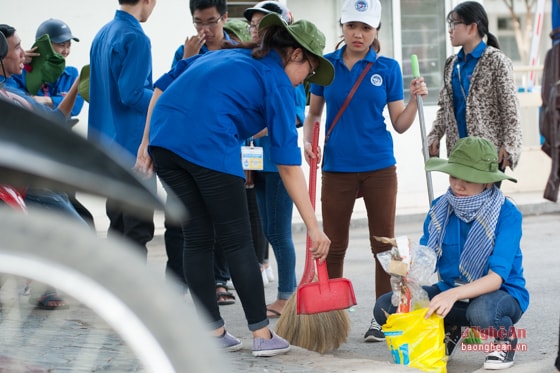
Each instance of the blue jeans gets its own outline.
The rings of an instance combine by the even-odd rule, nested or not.
[[[278,267],[278,299],[288,299],[296,289],[297,285],[295,273],[296,257],[294,245],[292,237],[292,222],[293,202],[286,190],[278,172],[255,172],[255,186],[257,193],[257,199],[266,238],[270,243],[274,252]]]
[[[225,325],[221,316],[216,297],[213,265],[214,247],[219,246],[223,249],[229,266],[231,277],[242,304],[249,329],[253,331],[266,327],[269,323],[266,313],[264,288],[258,262],[253,248],[245,188],[245,182],[243,178],[208,169],[189,162],[172,152],[160,147],[149,147],[153,159],[155,171],[167,188],[177,195],[188,210],[189,220],[182,225],[184,243],[183,264],[185,278],[199,311],[207,316],[210,321],[209,327],[214,330]]]
[[[516,299],[506,292],[502,290],[498,290],[493,292],[476,297],[467,302],[457,301],[452,308],[444,320],[446,325],[457,325],[485,329],[492,328],[497,331],[503,329],[510,331],[514,324],[518,322],[523,313]],[[392,293],[386,293],[377,299],[373,312],[375,318],[378,323],[382,325],[386,322],[386,317],[383,311],[384,310],[391,314],[396,312],[396,307],[391,304],[391,297]],[[427,292],[430,300],[442,291],[435,285],[423,287]]]
[[[41,189],[29,188],[25,194],[24,201],[28,207],[37,207],[49,210],[54,212],[58,212],[63,214],[85,224],[87,224],[85,220],[81,217],[68,198],[67,194],[52,191],[45,189]]]

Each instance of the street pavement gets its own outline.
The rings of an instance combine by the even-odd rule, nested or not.
[[[294,346],[288,354],[270,358],[254,358],[251,354],[252,343],[240,302],[220,308],[228,330],[243,341],[244,349],[227,355],[238,372],[276,372],[280,373],[327,372],[408,372],[416,370],[395,365],[385,343],[364,343],[362,337],[369,326],[374,302],[374,265],[369,243],[369,235],[365,218],[362,211],[358,211],[352,223],[349,247],[345,263],[345,277],[352,281],[358,305],[348,310],[352,324],[348,341],[337,350],[323,355]],[[513,373],[540,372],[554,372],[554,362],[558,349],[558,337],[560,314],[557,292],[557,287],[560,282],[560,252],[558,248],[560,240],[560,206],[543,200],[539,193],[512,195],[524,215],[522,244],[525,274],[531,297],[529,308],[516,327],[526,331],[526,338],[520,338],[519,343],[526,345],[526,351],[517,352],[515,365],[506,371]],[[448,372],[455,373],[481,372],[485,354],[481,352],[457,351],[448,364]],[[397,213],[395,236],[405,235],[417,242],[421,235],[424,214],[419,212],[403,214]],[[298,279],[301,274],[305,252],[305,233],[301,223],[294,222],[294,240],[297,256]],[[152,243],[150,250],[153,260],[163,266],[165,258],[160,234]],[[265,285],[267,304],[275,301],[277,282]],[[277,319],[271,319],[271,327],[275,327]],[[271,254],[272,265],[276,270],[276,264]]]
[[[276,372],[280,373],[327,372],[410,372],[416,370],[393,364],[386,343],[364,343],[361,338],[369,325],[374,301],[374,270],[373,259],[369,249],[369,239],[364,217],[358,211],[352,223],[350,244],[345,264],[345,277],[352,281],[358,304],[347,311],[352,323],[349,338],[339,349],[323,355],[294,346],[288,354],[267,358],[256,358],[251,355],[252,341],[239,300],[234,304],[220,307],[228,331],[242,340],[243,350],[215,356],[225,361],[231,372]],[[543,201],[539,194],[530,196],[517,196],[519,206],[524,214],[522,245],[527,286],[531,295],[531,302],[528,310],[516,327],[526,332],[525,338],[519,338],[519,344],[525,346],[526,350],[516,353],[516,364],[507,372],[554,372],[554,360],[558,351],[559,307],[556,287],[559,283],[560,254],[558,250],[560,209],[558,205]],[[18,371],[56,372],[95,371],[143,371],[134,363],[130,363],[131,356],[124,352],[115,357],[108,352],[120,345],[118,338],[104,335],[101,349],[91,335],[105,327],[96,326],[88,309],[70,302],[70,311],[35,311],[28,314],[22,324],[22,329],[31,329],[45,323],[48,316],[51,323],[56,322],[57,331],[63,338],[48,338],[49,343],[45,343],[44,335],[23,330],[21,334],[35,337],[23,342],[37,344],[36,350],[41,352],[42,364]],[[458,351],[448,365],[448,372],[456,373],[481,372],[485,354],[481,352]],[[156,213],[156,236],[149,245],[148,264],[163,274],[166,258],[163,240],[163,217]],[[421,234],[423,213],[397,214],[396,236],[405,235],[416,242]],[[303,265],[305,249],[305,232],[300,222],[294,220],[294,238],[297,254],[297,274],[299,279]],[[100,236],[105,233],[106,223],[102,201],[85,196],[81,200],[94,214]],[[77,356],[84,355],[86,349],[99,349],[96,359],[105,358],[102,364],[95,365],[95,369],[76,366]],[[274,302],[277,282],[270,282],[265,288],[267,303]],[[9,371],[2,368],[9,357],[0,352],[0,372]],[[276,272],[277,267],[271,250],[271,263]],[[277,319],[271,319],[271,328],[275,327]],[[192,303],[192,299],[187,295],[184,302]],[[34,359],[27,357],[25,361],[32,363]],[[151,301],[148,294],[145,301]]]

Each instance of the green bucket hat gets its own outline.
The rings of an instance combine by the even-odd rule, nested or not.
[[[65,68],[65,58],[61,55],[55,52],[53,48],[48,34],[44,34],[34,43],[33,47],[38,47],[37,51],[40,55],[33,58],[30,64],[31,71],[26,73],[25,77],[27,90],[32,94],[37,93],[43,83],[54,83],[60,76]]]
[[[87,102],[89,103],[90,73],[90,65],[89,64],[83,66],[80,72],[79,79],[78,88],[78,92],[83,99]]]
[[[248,23],[242,20],[236,19],[228,19],[226,23],[222,27],[231,35],[232,34],[238,38],[242,42],[248,42],[252,41],[252,37],[250,32],[248,30]]]
[[[299,20],[288,26],[277,13],[271,13],[262,18],[259,24],[259,34],[263,28],[271,26],[280,26],[287,30],[290,34],[305,50],[318,58],[320,62],[319,66],[316,70],[314,75],[306,80],[310,82],[326,86],[330,84],[334,78],[334,67],[327,59],[323,57],[323,52],[325,45],[325,38],[323,33],[317,29],[313,23],[305,20]]]
[[[492,143],[485,139],[473,136],[459,139],[449,156],[448,160],[435,157],[428,160],[425,167],[426,171],[438,171],[446,173],[452,176],[469,182],[482,184],[498,182],[506,179],[517,183],[517,180],[498,170],[498,155],[495,147]]]

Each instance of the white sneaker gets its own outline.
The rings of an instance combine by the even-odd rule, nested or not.
[[[268,282],[274,282],[275,280],[274,272],[272,267],[270,264],[269,266],[265,268],[264,273],[265,271],[267,276]]]

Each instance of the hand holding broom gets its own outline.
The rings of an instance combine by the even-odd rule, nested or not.
[[[310,285],[319,285],[312,282],[315,276],[315,270],[312,254],[310,250],[312,244],[311,239],[307,235],[306,248],[306,260],[303,274],[297,290],[287,301],[282,314],[277,323],[276,332],[292,344],[310,350],[318,352],[322,354],[336,349],[347,340],[350,328],[350,321],[347,311],[339,308],[335,311],[306,314],[295,311],[302,306],[299,297],[301,288]],[[310,161],[309,192],[312,206],[315,207],[317,164],[317,156]],[[318,152],[319,122],[314,122],[312,148],[314,153]],[[326,264],[322,262],[322,270],[326,271]],[[308,304],[314,304],[312,298]],[[352,305],[346,305],[346,309]]]

